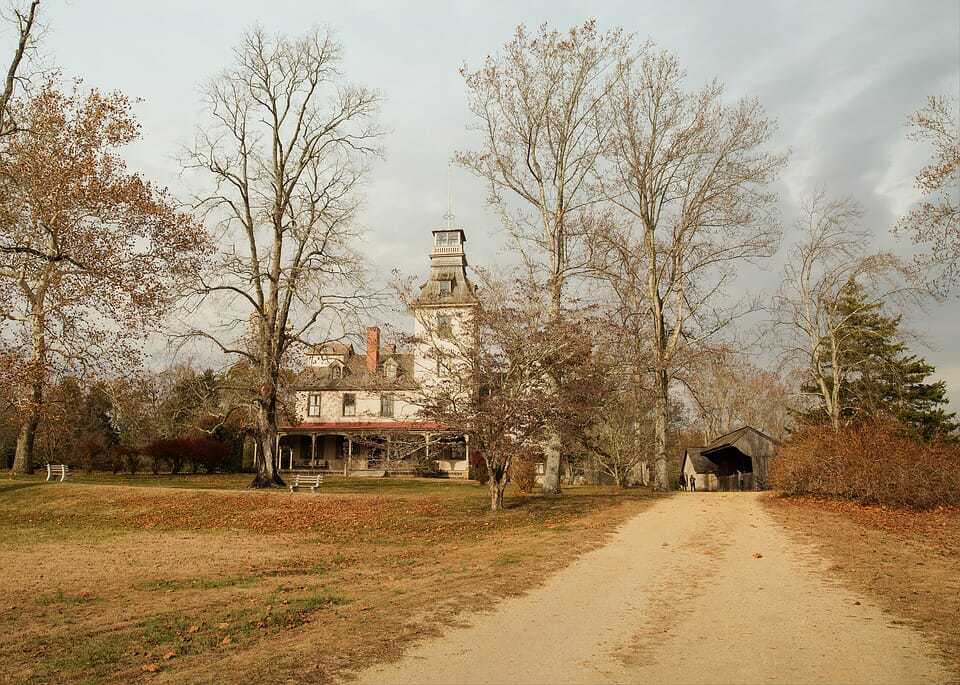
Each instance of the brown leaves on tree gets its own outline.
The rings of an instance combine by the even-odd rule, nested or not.
[[[33,96],[14,102],[10,108],[21,129],[5,140],[0,161],[0,277],[6,284],[0,291],[0,308],[5,320],[0,335],[3,380],[13,387],[24,416],[15,468],[29,469],[33,433],[42,413],[44,387],[51,377],[71,373],[87,378],[113,371],[127,372],[142,358],[141,342],[165,314],[180,280],[198,270],[206,244],[205,230],[162,189],[128,170],[119,150],[139,138],[140,128],[126,95],[83,89],[79,82],[66,92],[56,80],[47,81]]]

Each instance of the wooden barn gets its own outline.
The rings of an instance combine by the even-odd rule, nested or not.
[[[779,443],[773,438],[750,426],[745,426],[717,438],[705,447],[686,447],[681,467],[681,487],[688,490],[708,491],[762,490],[766,488],[768,462],[775,454]]]

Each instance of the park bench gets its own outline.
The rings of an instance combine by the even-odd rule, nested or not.
[[[46,481],[50,481],[56,478],[61,482],[65,481],[69,474],[69,468],[66,464],[54,465],[48,463],[46,466],[47,470],[47,476]]]
[[[290,491],[294,493],[295,489],[309,487],[313,493],[323,482],[323,477],[321,474],[311,475],[296,474],[293,479],[293,481],[289,487]]]

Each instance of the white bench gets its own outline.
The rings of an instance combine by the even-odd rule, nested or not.
[[[309,487],[313,493],[323,482],[323,478],[322,474],[310,475],[296,474],[289,488],[292,493],[295,489]]]
[[[61,482],[65,481],[69,474],[69,468],[66,464],[54,465],[48,464],[46,465],[47,471],[47,476],[46,481],[50,481],[56,478]]]

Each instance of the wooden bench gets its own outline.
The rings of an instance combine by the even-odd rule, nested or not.
[[[54,465],[48,464],[46,465],[47,471],[47,476],[46,481],[50,481],[56,478],[61,482],[65,481],[69,474],[69,468],[66,464]]]
[[[310,475],[296,474],[289,488],[292,493],[295,489],[309,487],[313,493],[323,482],[323,478],[322,474]]]

